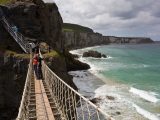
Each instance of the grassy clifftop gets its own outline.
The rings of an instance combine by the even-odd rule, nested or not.
[[[77,32],[75,31],[80,32],[84,32],[93,33],[93,30],[87,27],[82,26],[80,25],[68,23],[63,23],[63,31],[72,31]]]
[[[13,1],[14,0],[0,0],[0,4],[3,5],[4,5]]]

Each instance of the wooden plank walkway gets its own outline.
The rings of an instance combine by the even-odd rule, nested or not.
[[[35,88],[36,104],[36,112],[37,120],[55,120],[50,104],[46,94],[42,80],[39,80],[35,79]]]

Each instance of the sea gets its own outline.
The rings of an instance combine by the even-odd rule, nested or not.
[[[106,111],[107,114],[111,115],[114,119],[119,120],[160,120],[160,44],[134,44],[106,45],[91,47],[69,51],[73,54],[77,54],[79,57],[78,59],[83,62],[87,63],[92,67],[88,70],[78,71],[73,71],[69,72],[74,78],[73,80],[78,87],[81,94],[85,96],[89,99],[97,98],[101,99],[98,104],[102,110]],[[89,50],[94,50],[106,55],[108,58],[102,58],[82,57],[82,54]],[[113,97],[115,99],[109,99],[109,97]]]

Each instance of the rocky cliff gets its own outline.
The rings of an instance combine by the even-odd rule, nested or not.
[[[26,38],[26,40],[36,41],[36,40],[40,42],[42,41],[47,43],[48,44],[53,48],[59,50],[63,49],[62,48],[61,33],[62,35],[62,19],[59,13],[58,8],[55,3],[45,3],[41,1],[43,0],[34,0],[34,2],[32,2],[32,0],[25,1],[27,0],[19,0],[19,1],[11,3],[6,6],[1,6],[5,14],[10,20],[10,22],[14,23],[15,26],[17,26],[19,32],[21,32]]]
[[[24,52],[22,50],[19,46],[6,31],[3,27],[0,21],[0,76],[1,74],[0,79],[0,120],[10,120],[16,117],[17,115],[19,106],[23,91],[27,70],[29,60],[29,56],[24,54],[19,54]]]
[[[102,36],[106,39],[108,39],[109,43],[115,43],[120,44],[129,43],[134,44],[147,43],[151,43],[155,42],[151,39],[146,37],[122,37],[108,36]]]
[[[80,32],[63,32],[63,35],[64,47],[68,49],[81,48],[85,47],[98,45],[103,44],[103,40],[104,42],[102,34],[96,33],[86,33],[82,32],[84,33]],[[107,41],[106,42],[107,44]]]
[[[66,49],[70,49],[81,48],[92,46],[106,44],[114,43],[119,44],[130,43],[134,44],[145,43],[150,43],[154,42],[149,38],[139,37],[123,37],[107,36],[103,36],[102,34],[96,33],[81,32],[73,31],[65,31],[64,33],[63,31],[63,36],[64,46]]]
[[[20,103],[22,95],[25,82],[26,74],[27,74],[27,70],[29,59],[18,57],[14,56],[14,53],[10,53],[12,52],[6,54],[6,52],[3,54],[1,51],[0,58],[0,72],[1,76],[0,77],[0,119],[3,120],[10,120],[16,117],[18,113],[18,110]]]
[[[62,34],[62,19],[58,11],[58,9],[55,3],[49,3],[45,4],[40,0],[34,0],[34,2],[31,0],[18,0],[20,1],[10,3],[6,6],[0,6],[4,12],[4,13],[13,25],[17,26],[19,32],[20,32],[24,35],[26,40],[34,41],[45,42],[50,45],[50,47],[58,51],[62,51],[63,49],[62,38],[61,40]],[[0,21],[0,75],[1,73],[0,80],[0,120],[10,120],[16,118],[21,99],[25,81],[26,77],[29,59],[28,55],[24,53],[17,43],[13,39],[2,26]],[[77,88],[72,81],[72,77],[68,75],[66,65],[65,58],[51,56],[51,57],[45,59],[47,63],[55,73],[61,77],[66,82],[75,89],[77,90]]]

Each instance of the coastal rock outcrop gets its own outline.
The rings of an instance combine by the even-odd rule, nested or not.
[[[90,50],[90,51],[85,52],[83,53],[83,57],[90,57],[101,58],[103,58],[101,57],[106,58],[106,55],[102,54],[97,51]]]
[[[80,60],[75,59],[75,55],[73,55],[67,51],[65,51],[65,52],[64,56],[65,54],[66,66],[68,71],[84,70],[86,70],[90,68],[91,67],[87,64],[79,61]]]
[[[95,104],[99,103],[102,99],[101,97],[97,97],[99,98],[94,98],[90,100],[91,102]]]

